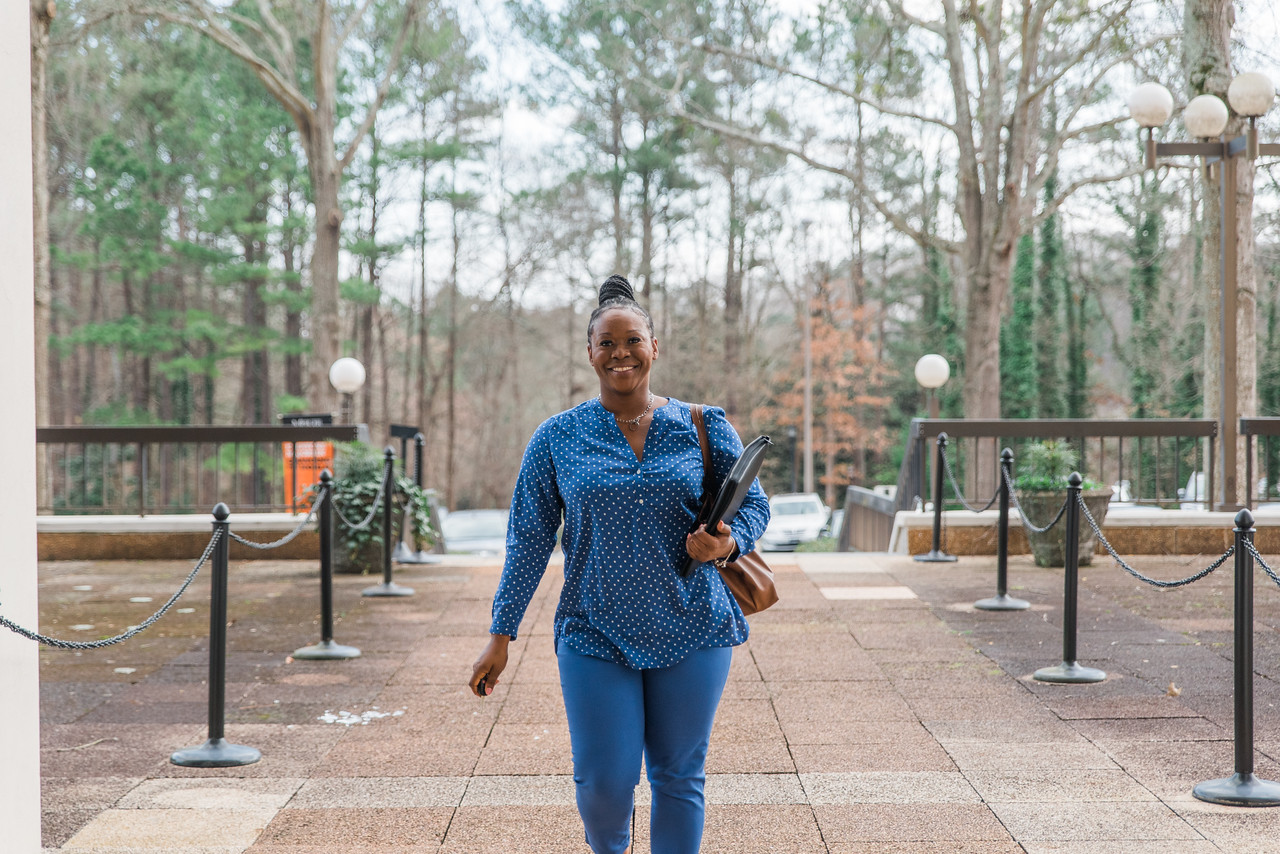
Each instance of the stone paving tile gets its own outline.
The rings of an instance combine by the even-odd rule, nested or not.
[[[1219,854],[1223,850],[1209,840],[1192,840],[1180,841],[1164,840],[1157,842],[1125,840],[1123,844],[1123,854]],[[1115,854],[1118,845],[1115,841],[1047,842],[1028,841],[1023,843],[1023,850],[1028,854]]]
[[[119,776],[144,777],[154,773],[158,767],[168,763],[168,756],[176,750],[202,742],[207,730],[197,725],[62,724],[41,727],[41,766],[43,776],[70,778],[82,776],[93,777]]]
[[[42,804],[45,809],[78,809],[95,808],[100,810],[113,806],[118,800],[145,780],[141,777],[86,777],[62,779],[43,776],[41,781],[42,795]]]
[[[902,745],[921,745],[934,743],[935,739],[923,725],[916,721],[886,721],[878,723],[866,721],[850,721],[833,718],[825,722],[818,719],[793,720],[789,718],[783,722],[783,732],[789,745],[820,744],[857,744],[880,743]]]
[[[867,804],[863,805],[822,805],[813,807],[824,841],[829,843],[844,842],[964,842],[987,841],[1004,842],[1011,838],[1010,834],[985,804]]]
[[[920,742],[906,745],[894,743],[795,745],[790,749],[795,769],[802,773],[875,772],[951,772],[956,770],[956,764],[945,750],[936,743]]]
[[[1124,771],[1116,769],[1058,769],[1038,771],[1004,770],[967,771],[964,776],[985,802],[1140,802],[1157,800],[1156,796]]]
[[[702,848],[706,852],[749,852],[753,854],[775,851],[781,854],[808,854],[822,850],[823,840],[812,809],[808,806],[786,805],[718,805],[707,809]],[[637,834],[641,841],[640,852],[649,850],[643,845],[646,835]]]
[[[1196,840],[1204,837],[1165,804],[1091,802],[1087,803],[1005,802],[989,804],[991,809],[1017,840],[1024,841],[1110,841],[1114,844],[1128,841],[1173,840]]]
[[[975,742],[955,742],[944,745],[957,766],[964,772],[992,770],[1048,771],[1059,770],[1080,770],[1089,769],[1116,770],[1117,764],[1107,754],[1093,745],[1059,741],[1042,743],[1022,742],[1006,744],[994,744]]]
[[[798,805],[807,803],[805,792],[798,776],[794,774],[714,774],[707,777],[705,792],[708,803],[718,805]]]
[[[1069,742],[1084,744],[1086,739],[1071,725],[1053,718],[1048,720],[1029,722],[992,721],[984,720],[938,720],[925,722],[923,725],[932,736],[944,744],[967,741],[988,743],[993,745],[1032,742]]]
[[[1177,717],[1173,718],[1106,720],[1094,719],[1079,719],[1071,722],[1075,730],[1092,741],[1148,741],[1158,742],[1183,741],[1219,741],[1232,739],[1232,732],[1213,722],[1200,718]]]
[[[585,843],[582,825],[575,806],[554,806],[524,807],[462,807],[453,814],[440,854],[478,854],[482,852],[519,852],[531,854],[591,854]]]
[[[577,803],[572,775],[528,775],[524,776],[476,776],[465,781],[465,796],[461,801],[462,807],[492,807],[573,806]]]
[[[1002,841],[970,842],[961,841],[935,842],[916,841],[907,843],[885,842],[838,842],[827,844],[827,854],[1025,854],[1023,847],[1012,840]]]
[[[257,840],[264,845],[327,845],[330,851],[343,852],[357,846],[396,846],[406,850],[421,850],[423,846],[434,847],[442,841],[455,810],[449,808],[379,808],[356,807],[336,809],[289,809],[277,814]]]
[[[213,779],[157,779],[144,782],[133,789],[115,804],[115,809],[250,810],[278,810],[286,804],[303,783],[303,779],[240,779],[217,778]]]
[[[800,778],[809,803],[816,805],[847,804],[895,804],[978,803],[981,799],[969,781],[958,772],[862,772],[858,773],[801,773]]]
[[[352,807],[375,808],[453,807],[459,804],[468,784],[467,777],[417,777],[351,778],[314,779],[307,781],[284,806],[288,809],[323,809]]]
[[[101,813],[64,844],[64,850],[103,848],[131,848],[140,850],[168,852],[179,847],[223,847],[240,850],[252,845],[274,817],[276,811],[268,809],[229,810],[223,809],[189,809],[176,813],[171,809],[111,809]]]

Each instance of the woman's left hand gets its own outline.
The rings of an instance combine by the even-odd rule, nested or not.
[[[701,562],[713,561],[731,555],[736,548],[736,543],[733,538],[731,528],[722,521],[718,525],[719,534],[706,531],[705,526],[700,526],[686,538],[686,548],[689,555],[695,560]]]

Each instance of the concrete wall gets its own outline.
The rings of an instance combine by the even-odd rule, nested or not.
[[[0,316],[5,318],[0,339],[0,398],[4,403],[4,417],[0,419],[0,445],[3,449],[4,488],[0,489],[0,540],[5,554],[0,562],[0,614],[27,627],[37,626],[37,572],[35,514],[35,437],[33,248],[31,170],[29,3],[23,2],[0,2],[0,109],[4,116],[0,163],[0,258],[5,259],[0,287]],[[0,710],[0,833],[4,834],[0,849],[17,854],[35,854],[40,851],[38,646],[6,630],[0,628],[0,677],[4,685]]]

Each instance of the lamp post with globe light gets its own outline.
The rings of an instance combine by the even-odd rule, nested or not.
[[[942,478],[943,462],[942,456],[945,437],[940,435],[938,441],[938,450],[934,465],[933,507],[934,519],[931,548],[928,553],[913,555],[913,559],[920,562],[954,562],[958,558],[943,551],[941,545],[941,521],[943,505],[943,482]],[[917,382],[926,390],[929,397],[928,405],[929,419],[937,419],[939,415],[938,389],[950,378],[950,367],[945,357],[937,354],[926,354],[917,361],[914,371]]]
[[[1146,169],[1155,169],[1159,157],[1190,156],[1201,158],[1211,177],[1215,171],[1219,180],[1221,305],[1221,350],[1218,368],[1221,383],[1219,421],[1221,480],[1220,509],[1236,509],[1240,495],[1237,469],[1239,433],[1237,319],[1238,292],[1237,269],[1238,260],[1237,173],[1240,157],[1252,160],[1261,155],[1280,155],[1280,144],[1259,144],[1256,120],[1266,113],[1275,99],[1275,86],[1266,75],[1249,71],[1234,77],[1227,91],[1230,108],[1216,95],[1200,95],[1190,100],[1183,111],[1184,125],[1197,142],[1157,142],[1153,130],[1166,124],[1172,116],[1175,101],[1168,89],[1157,83],[1144,83],[1130,93],[1129,112],[1143,130]],[[1249,122],[1245,134],[1228,140],[1222,138],[1232,111]]]
[[[332,363],[328,374],[330,383],[342,396],[342,406],[341,419],[343,424],[350,424],[352,416],[352,395],[362,387],[366,379],[366,372],[362,363],[357,359],[350,357],[342,357]]]
[[[946,383],[950,375],[950,369],[949,364],[945,357],[937,354],[926,354],[917,361],[914,371],[915,377],[920,386],[925,389],[928,396],[928,417],[932,419],[938,419],[940,407],[937,390]]]

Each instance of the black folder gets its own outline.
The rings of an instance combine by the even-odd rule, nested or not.
[[[747,445],[738,457],[724,481],[719,486],[712,501],[705,501],[694,525],[694,530],[701,525],[705,525],[708,531],[715,531],[720,521],[731,523],[752,485],[757,477],[763,461],[765,449],[772,444],[770,437],[761,435]],[[689,556],[686,561],[681,574],[686,578],[690,575],[698,562]]]

